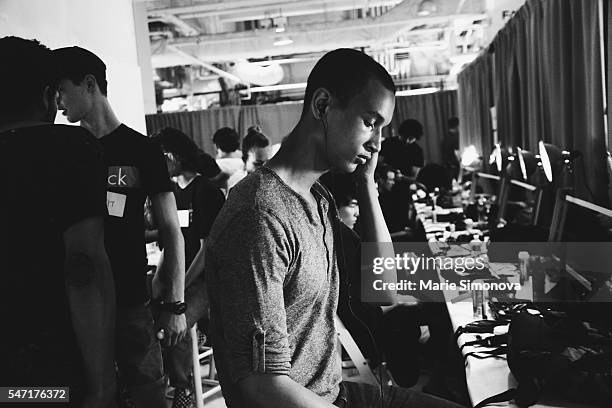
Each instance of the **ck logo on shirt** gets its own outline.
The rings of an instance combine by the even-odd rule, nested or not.
[[[141,184],[139,175],[139,171],[136,167],[128,166],[109,166],[107,176],[107,187],[122,188],[136,188],[141,187]]]

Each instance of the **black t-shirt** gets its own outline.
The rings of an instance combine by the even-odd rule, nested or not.
[[[395,169],[398,169],[404,173],[405,167],[405,159],[403,156],[403,152],[404,144],[399,138],[395,137],[391,137],[386,139],[382,142],[381,147],[380,155],[384,157],[384,162]]]
[[[424,153],[422,148],[415,142],[410,143],[406,143],[404,149],[405,159],[409,166],[422,167],[424,166]]]
[[[405,143],[396,137],[391,137],[384,140],[381,145],[381,151],[380,153],[384,158],[385,163],[389,165],[395,169],[399,169],[404,175],[411,175],[411,166],[423,167],[424,163],[424,156],[422,148],[415,142],[411,143]]]
[[[197,171],[207,178],[212,178],[218,175],[221,171],[215,159],[211,156],[205,152],[201,151],[198,156],[198,167]]]
[[[144,238],[144,219],[143,208],[146,197],[155,195],[159,193],[172,191],[172,186],[163,154],[160,145],[155,141],[122,124],[112,132],[100,139],[103,147],[107,168],[107,201],[108,213],[105,224],[105,242],[115,281],[117,302],[121,306],[129,306],[144,302],[147,298],[146,291],[146,274],[147,262]]]
[[[399,191],[400,190],[394,188],[393,190],[380,193],[378,198],[385,221],[390,232],[396,232],[404,230],[409,225],[408,217],[409,205],[409,201],[405,199]]]
[[[225,197],[221,190],[213,185],[205,177],[198,175],[183,190],[176,183],[174,186],[174,192],[181,225],[181,230],[184,238],[185,246],[185,264],[187,269],[190,266],[197,253],[200,248],[200,239],[207,238],[214,221],[225,201]],[[184,211],[184,216],[180,213]]]
[[[80,127],[50,124],[17,129],[0,134],[0,293],[0,320],[4,328],[0,340],[0,385],[75,385],[83,376],[82,359],[77,346],[65,288],[64,266],[65,250],[63,233],[71,226],[87,218],[105,215],[105,168],[100,144],[88,131]]]
[[[459,136],[458,132],[454,131],[449,131],[446,136],[443,140],[442,145],[442,159],[444,164],[449,165],[458,165],[458,160],[455,151],[459,149]]]

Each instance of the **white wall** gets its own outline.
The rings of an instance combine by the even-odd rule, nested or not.
[[[90,50],[99,56],[107,66],[108,98],[116,114],[122,122],[142,133],[146,132],[144,113],[143,91],[137,53],[132,0],[0,0],[0,36],[13,35],[28,38],[35,38],[51,48],[76,45]],[[66,123],[65,118],[59,114],[57,123]]]

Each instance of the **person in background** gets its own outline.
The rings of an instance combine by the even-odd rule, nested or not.
[[[390,165],[382,164],[377,167],[375,177],[378,190],[378,198],[383,214],[385,220],[394,241],[400,240],[408,233],[407,229],[409,226],[409,210],[410,202],[404,199],[404,194],[401,198],[396,187],[396,173]]]
[[[413,119],[407,119],[401,123],[398,132],[400,137],[391,137],[386,139],[382,142],[381,151],[382,161],[390,166],[395,170],[399,170],[404,176],[414,179],[420,169],[424,164],[424,156],[422,148],[415,142],[423,136],[423,127],[421,123]]]
[[[240,145],[240,138],[238,134],[234,129],[227,127],[223,127],[215,132],[213,136],[213,141],[217,149],[217,163],[220,168],[222,173],[228,177],[222,188],[226,197],[231,188],[243,178],[246,176],[242,159],[242,153],[239,149]]]
[[[113,359],[114,347],[115,295],[110,264],[104,248],[104,232],[106,173],[101,146],[89,131],[78,127],[53,124],[57,110],[57,88],[54,76],[52,51],[37,41],[13,37],[0,38],[0,76],[10,79],[3,86],[4,97],[0,101],[0,188],[2,192],[0,203],[0,258],[2,262],[0,277],[0,320],[4,327],[0,342],[0,385],[16,387],[69,387],[70,402],[51,404],[57,407],[115,407],[116,382]]]
[[[198,147],[197,150],[198,157],[197,160],[197,172],[203,176],[207,178],[212,180],[219,176],[221,170],[218,165],[216,161],[212,156],[208,154]]]
[[[417,176],[416,181],[420,183],[426,187],[428,193],[436,194],[437,198],[436,205],[446,208],[452,207],[453,203],[452,198],[452,179],[446,168],[438,164],[433,163],[429,163],[420,170]]]
[[[172,187],[163,153],[158,143],[128,127],[117,119],[107,99],[106,65],[100,58],[88,50],[75,46],[53,50],[53,56],[58,68],[60,107],[70,123],[78,122],[99,140],[103,148],[107,170],[106,192],[108,215],[105,219],[105,243],[114,276],[117,299],[116,330],[116,358],[121,384],[126,387],[133,402],[140,408],[166,408],[166,379],[163,369],[160,343],[165,346],[174,345],[182,339],[186,330],[184,293],[185,285],[184,242],[180,230]],[[158,289],[163,305],[159,318],[154,322],[150,308],[146,285],[147,262],[145,245],[143,208],[147,196],[151,201],[155,220],[159,230],[160,239],[164,244],[163,261],[158,269]]]
[[[334,173],[328,172],[320,178],[322,184],[328,187],[336,203],[341,222],[342,252],[343,259],[339,261],[340,275],[340,292],[337,312],[340,319],[349,331],[363,353],[368,359],[371,367],[376,367],[382,359],[387,362],[387,366],[397,384],[403,387],[411,387],[417,382],[420,372],[420,363],[419,358],[422,348],[419,342],[421,331],[418,319],[419,311],[411,305],[397,304],[385,307],[360,301],[361,265],[361,240],[355,228],[357,224],[359,211],[356,188],[351,174]],[[392,188],[394,183],[388,183],[389,192]],[[381,165],[387,169],[394,174],[389,166]]]
[[[448,132],[442,142],[442,164],[447,170],[451,178],[456,179],[458,178],[460,165],[459,138],[459,119],[456,117],[452,117],[448,119]]]
[[[153,136],[161,145],[167,160],[169,175],[176,180],[174,184],[174,193],[177,205],[179,221],[185,244],[185,262],[187,269],[185,280],[186,291],[185,296],[187,307],[186,312],[187,328],[192,327],[195,322],[203,318],[207,320],[208,310],[208,298],[206,294],[204,278],[204,247],[211,227],[225,200],[223,193],[206,178],[197,172],[199,159],[197,145],[186,135],[175,128],[164,128]],[[189,376],[192,368],[192,358],[191,339],[188,332],[184,339],[175,346],[163,350],[164,366],[168,374],[171,386],[175,388],[172,408],[192,407],[195,403]]]
[[[411,178],[415,178],[420,170],[424,165],[424,155],[423,150],[417,142],[423,135],[423,125],[418,121],[414,119],[408,119],[402,122],[398,130],[401,139],[405,142],[404,151],[403,165],[400,169],[404,175]]]
[[[250,127],[242,142],[242,158],[245,164],[245,169],[247,173],[251,173],[261,166],[270,158],[269,139],[255,127]]]

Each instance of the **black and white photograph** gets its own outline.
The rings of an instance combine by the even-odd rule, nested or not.
[[[601,408],[612,406],[612,120],[607,108],[612,101],[612,0],[0,0],[0,284],[0,407],[141,408]]]

